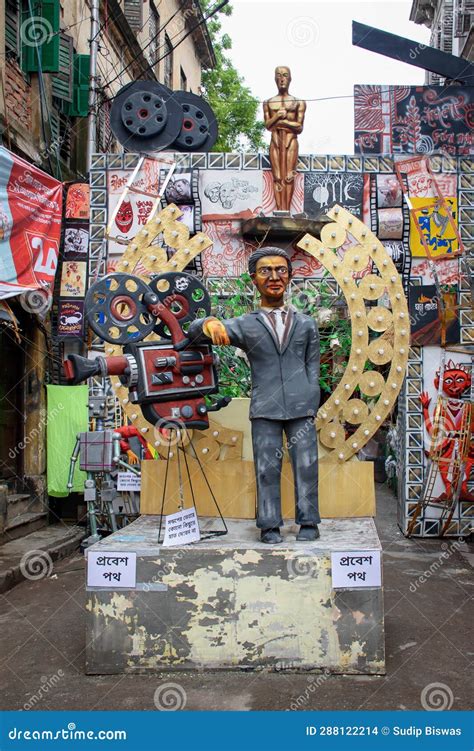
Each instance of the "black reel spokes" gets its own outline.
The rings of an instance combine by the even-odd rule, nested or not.
[[[174,91],[155,81],[137,81],[128,84],[121,89],[114,98],[110,114],[110,125],[113,133],[126,151],[132,152],[145,153],[167,149],[185,152],[208,152],[216,142],[218,135],[218,129],[216,119],[211,107],[201,96],[184,91]]]
[[[156,81],[137,81],[124,86],[115,97],[110,111],[110,123],[112,131],[118,140],[124,147],[126,151],[137,152],[147,152],[164,150],[174,141],[180,132],[182,121],[182,108],[175,98],[173,91]]]
[[[184,333],[186,333],[190,323],[197,318],[202,318],[210,315],[211,303],[209,295],[203,284],[193,275],[183,272],[169,272],[157,276],[150,282],[149,287],[158,298],[160,303],[170,310],[178,321]],[[171,334],[168,328],[162,321],[158,321],[154,327],[153,331],[162,338],[171,339]]]
[[[119,345],[141,340],[153,330],[157,319],[148,311],[144,296],[151,291],[147,284],[137,277],[121,273],[114,273],[106,276],[94,284],[89,290],[85,299],[85,306],[88,322],[95,334],[105,341]]]
[[[193,152],[197,151],[208,152],[217,141],[218,129],[215,116],[209,104],[201,97],[187,91],[175,91],[174,96],[176,101],[181,105],[183,112],[182,125],[178,136],[172,145],[176,150]]]

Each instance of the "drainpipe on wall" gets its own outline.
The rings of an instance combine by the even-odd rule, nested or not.
[[[90,171],[92,154],[96,152],[96,123],[97,117],[96,113],[97,101],[97,67],[99,20],[99,0],[91,0],[91,29],[90,52],[90,78],[89,101],[87,153],[87,170]]]

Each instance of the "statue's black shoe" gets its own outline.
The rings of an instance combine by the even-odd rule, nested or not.
[[[280,528],[274,528],[272,529],[261,529],[261,542],[268,544],[276,544],[281,543],[283,538],[280,534]]]
[[[302,525],[296,537],[296,541],[313,541],[317,540],[320,536],[319,530],[317,525],[315,526],[310,526]]]

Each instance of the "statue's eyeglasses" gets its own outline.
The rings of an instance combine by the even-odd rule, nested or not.
[[[272,272],[275,271],[279,277],[288,276],[289,271],[287,266],[280,266],[274,267],[266,266],[262,266],[256,271],[260,276],[267,277],[271,276]]]

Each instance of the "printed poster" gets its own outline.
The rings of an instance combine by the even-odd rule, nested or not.
[[[82,224],[78,222],[71,222],[66,225],[64,236],[64,256],[65,260],[87,260],[89,241],[89,228],[87,224]]]
[[[90,191],[88,183],[74,183],[68,187],[66,199],[65,216],[66,219],[76,219],[89,220],[90,212]]]
[[[84,300],[69,300],[59,299],[58,311],[57,336],[64,338],[73,338],[82,337],[84,326]]]
[[[60,292],[60,297],[84,297],[86,292],[86,286],[87,266],[86,262],[70,261],[64,261],[62,269]]]

